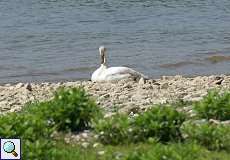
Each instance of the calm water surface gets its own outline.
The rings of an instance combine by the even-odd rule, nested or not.
[[[205,59],[215,54],[226,56],[230,56],[230,0],[224,0],[121,0],[117,1],[113,0],[0,0],[0,83],[16,82],[21,81],[51,81],[89,79],[91,74],[99,65],[98,47],[103,44],[108,48],[109,62],[111,66],[124,65],[131,67],[152,77],[158,77],[162,75],[172,75],[181,74],[185,75],[230,74],[230,61],[224,61],[217,63],[212,63]]]

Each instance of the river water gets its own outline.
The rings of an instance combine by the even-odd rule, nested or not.
[[[114,66],[123,65],[131,67],[151,77],[158,77],[162,75],[173,75],[180,74],[189,76],[194,75],[221,74],[230,74],[230,0],[116,0],[0,0],[0,83],[35,81],[33,82],[90,79],[90,75],[100,64],[98,48],[101,44],[108,48],[108,60],[110,66]],[[210,61],[209,58],[217,55],[223,58],[217,62]]]

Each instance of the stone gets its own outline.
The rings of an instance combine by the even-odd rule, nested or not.
[[[110,113],[106,113],[104,116],[104,118],[107,118],[112,116],[116,114],[117,113],[108,112]]]
[[[202,76],[191,78],[186,78],[179,76],[169,76],[161,79],[149,80],[144,81],[143,79],[138,82],[130,81],[125,81],[110,83],[111,82],[101,83],[95,83],[86,81],[82,81],[59,83],[53,83],[47,82],[34,84],[32,83],[18,83],[14,85],[8,83],[4,85],[0,86],[0,114],[11,111],[15,111],[19,110],[23,107],[26,102],[36,100],[40,101],[44,101],[48,100],[53,97],[53,93],[58,87],[60,85],[72,87],[81,86],[85,88],[88,95],[94,99],[101,108],[105,109],[105,115],[109,117],[113,115],[110,113],[120,112],[124,112],[131,113],[132,117],[137,112],[142,112],[143,107],[145,109],[149,108],[153,104],[155,104],[167,102],[171,102],[179,98],[185,100],[193,100],[191,101],[199,100],[205,95],[209,89],[218,89],[222,91],[230,88],[230,76],[226,76],[222,75],[216,76]]]
[[[88,134],[86,133],[82,133],[82,137],[84,138],[88,138]]]
[[[214,83],[218,85],[222,85],[220,84],[222,83],[224,79],[220,79],[214,82]]]
[[[145,82],[145,81],[143,77],[141,77],[138,83],[141,85],[146,83]]]
[[[23,83],[19,83],[15,85],[15,88],[18,89],[24,87],[24,84]]]
[[[28,91],[32,91],[32,85],[29,83],[26,84],[26,88]]]
[[[11,85],[12,84],[8,83],[3,86],[7,87],[10,87]]]
[[[97,154],[100,155],[104,155],[105,153],[105,151],[98,151]]]
[[[100,144],[98,143],[94,143],[93,146],[93,148],[97,148]]]
[[[84,148],[88,148],[89,144],[88,142],[84,142],[80,145]]]
[[[168,83],[164,83],[161,85],[161,89],[167,89],[169,87]]]

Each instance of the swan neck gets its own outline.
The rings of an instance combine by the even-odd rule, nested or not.
[[[104,65],[106,64],[106,60],[105,53],[102,53],[101,56],[101,64],[105,64]]]

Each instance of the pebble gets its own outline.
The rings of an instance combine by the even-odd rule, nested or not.
[[[94,143],[93,146],[93,148],[97,148],[100,144],[98,143]]]
[[[100,155],[104,155],[105,153],[105,151],[98,151],[97,154]]]
[[[26,89],[30,91],[32,91],[32,85],[29,83],[26,84]]]
[[[145,84],[145,81],[143,77],[141,79],[140,77],[139,84],[141,85]]]
[[[80,86],[84,87],[88,94],[94,99],[95,99],[97,104],[106,110],[108,116],[110,116],[110,113],[114,112],[114,105],[119,112],[137,113],[132,110],[140,110],[144,108],[146,109],[153,104],[176,100],[181,99],[191,101],[196,101],[201,99],[205,95],[210,88],[215,89],[225,90],[230,88],[230,76],[224,75],[199,76],[192,78],[187,78],[179,75],[177,76],[164,76],[160,79],[152,79],[148,80],[140,79],[139,82],[131,81],[124,81],[100,83],[96,83],[88,81],[63,82],[55,83],[46,82],[38,84],[31,83],[27,83],[7,84],[0,86],[0,114],[3,113],[18,110],[24,106],[24,104],[30,101],[41,101],[48,100],[53,97],[53,93],[58,87],[62,86],[75,87]]]
[[[88,148],[89,144],[88,142],[84,142],[80,145],[84,148]]]

